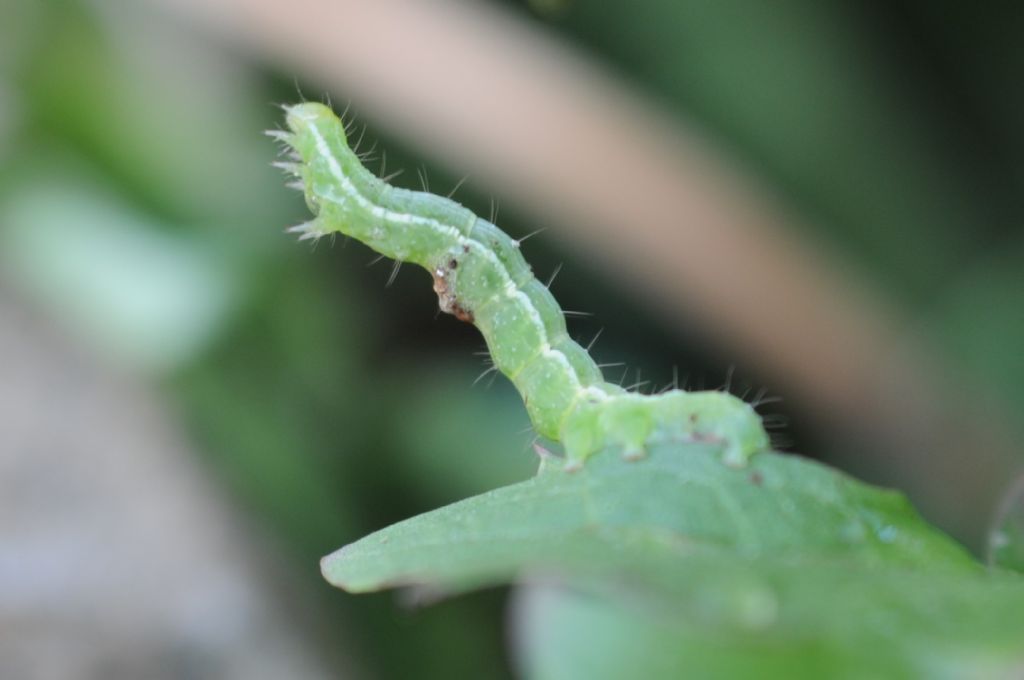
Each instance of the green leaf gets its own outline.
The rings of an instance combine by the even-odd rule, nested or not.
[[[866,567],[886,565],[925,567],[939,564],[963,571],[975,571],[974,561],[957,545],[923,523],[900,494],[874,489],[822,466],[795,457],[772,454],[758,455],[750,467],[737,469],[722,465],[713,447],[681,446],[656,448],[645,461],[631,464],[610,453],[601,454],[577,472],[563,472],[556,464],[529,481],[493,491],[389,527],[344,548],[323,560],[324,574],[335,585],[357,593],[408,583],[429,583],[457,589],[509,579],[526,567],[556,565],[601,572],[617,572],[624,564],[647,571],[654,562],[727,560],[815,563]]]
[[[548,465],[532,480],[493,491],[394,525],[325,557],[322,572],[332,584],[357,593],[417,583],[451,592],[522,578],[567,585],[615,615],[589,617],[596,621],[626,621],[634,633],[621,639],[674,640],[657,664],[649,649],[621,657],[656,676],[694,660],[677,655],[698,648],[706,650],[704,662],[742,657],[787,659],[812,650],[819,658],[818,668],[842,667],[923,673],[936,669],[1000,670],[1024,663],[1024,579],[987,572],[958,545],[922,521],[901,494],[872,488],[823,466],[792,456],[762,454],[743,470],[722,466],[713,447],[672,445],[653,449],[645,460],[631,464],[606,451],[572,474]],[[578,633],[589,640],[588,626]]]

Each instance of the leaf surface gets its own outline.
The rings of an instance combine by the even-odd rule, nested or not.
[[[629,622],[617,640],[661,640],[649,650],[642,644],[606,656],[649,669],[652,678],[687,666],[693,649],[704,649],[703,661],[735,659],[794,658],[813,650],[819,669],[858,668],[865,672],[931,673],[937,669],[999,670],[1024,669],[1024,579],[1003,572],[988,572],[953,541],[924,522],[901,494],[868,486],[831,469],[794,456],[760,453],[746,469],[723,466],[712,446],[675,445],[656,448],[641,462],[628,462],[609,451],[595,456],[581,471],[565,472],[556,464],[544,465],[534,479],[477,496],[391,526],[325,557],[322,572],[332,584],[356,593],[403,585],[420,585],[451,592],[517,580],[539,582],[593,599],[597,612],[585,617],[595,622]],[[530,648],[537,650],[555,635],[541,636]],[[569,612],[579,611],[570,596]]]

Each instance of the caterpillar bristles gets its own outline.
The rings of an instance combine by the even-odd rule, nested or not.
[[[484,370],[472,383],[471,386],[475,386],[485,377],[492,374],[497,372],[497,367],[492,365]]]
[[[453,187],[446,196],[447,198],[451,199],[454,195],[463,185],[468,179],[470,175],[464,175]]]
[[[315,221],[304,222],[304,223],[287,228],[284,232],[298,235],[298,240],[303,241],[313,239],[318,239],[327,234],[318,228]]]
[[[355,144],[352,148],[352,151],[356,154],[358,154],[367,130],[367,125],[363,124],[360,134]]]
[[[778,429],[787,427],[789,423],[788,417],[782,414],[768,414],[761,417],[762,422],[766,429]]]
[[[558,275],[561,271],[564,263],[559,263],[555,268],[552,273],[544,284],[546,288],[550,289],[553,283]]]
[[[360,160],[364,162],[364,165],[367,161],[367,159],[372,157],[377,148],[378,143],[375,139],[369,150],[366,151],[359,154]]]
[[[756,409],[764,405],[775,404],[783,402],[783,398],[780,396],[773,396],[769,397],[756,397],[750,402],[752,407]]]
[[[542,226],[541,228],[530,231],[526,236],[517,238],[512,242],[515,246],[517,248],[523,244],[521,243],[527,239],[531,239],[535,237],[540,233],[547,231],[547,228]]]
[[[396,279],[402,264],[402,260],[396,260],[393,266],[390,274],[384,286],[389,289]]]
[[[726,376],[725,383],[717,390],[726,393],[731,393],[732,382],[734,377],[735,369],[735,365],[730,365],[726,371]]]
[[[293,137],[292,133],[284,130],[276,129],[269,129],[264,131],[265,135],[285,144],[291,147],[292,145],[291,141]]]
[[[301,177],[301,164],[289,161],[274,161],[270,164],[276,168],[293,175],[297,177]]]

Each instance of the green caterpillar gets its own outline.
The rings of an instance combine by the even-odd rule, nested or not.
[[[495,226],[452,200],[432,194],[393,187],[367,170],[348,144],[342,121],[327,107],[313,102],[285,108],[288,130],[269,133],[292,147],[296,161],[277,164],[297,177],[315,219],[291,229],[305,240],[339,232],[357,239],[386,257],[423,266],[432,274],[441,309],[477,326],[485,339],[496,368],[517,386],[537,433],[563,444],[567,469],[577,469],[594,453],[611,447],[630,460],[642,458],[648,445],[668,441],[697,441],[721,444],[725,463],[742,467],[751,455],[770,446],[763,424],[751,405],[723,391],[691,392],[676,389],[657,395],[637,394],[605,381],[600,370],[587,351],[568,336],[563,313],[546,286],[536,279],[518,249],[518,243]]]

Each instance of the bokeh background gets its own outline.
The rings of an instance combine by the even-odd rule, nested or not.
[[[814,0],[602,3],[579,0],[150,0],[8,0],[0,6],[0,676],[28,678],[505,677],[517,667],[504,627],[510,593],[502,589],[435,604],[426,592],[353,597],[331,589],[318,577],[318,557],[385,524],[533,474],[529,421],[509,384],[484,373],[483,343],[474,329],[438,313],[425,272],[393,269],[357,243],[297,244],[282,229],[303,220],[307,209],[270,165],[277,149],[261,132],[280,125],[279,102],[329,98],[360,125],[363,149],[377,148],[371,168],[406,169],[393,183],[446,193],[468,175],[455,197],[518,237],[543,229],[523,246],[541,279],[561,268],[553,287],[581,340],[591,340],[611,379],[653,390],[673,382],[780,399],[764,406],[784,450],[824,460],[862,478],[905,490],[927,517],[983,556],[990,524],[1024,462],[1024,88],[1024,5],[912,0],[823,3]]]

